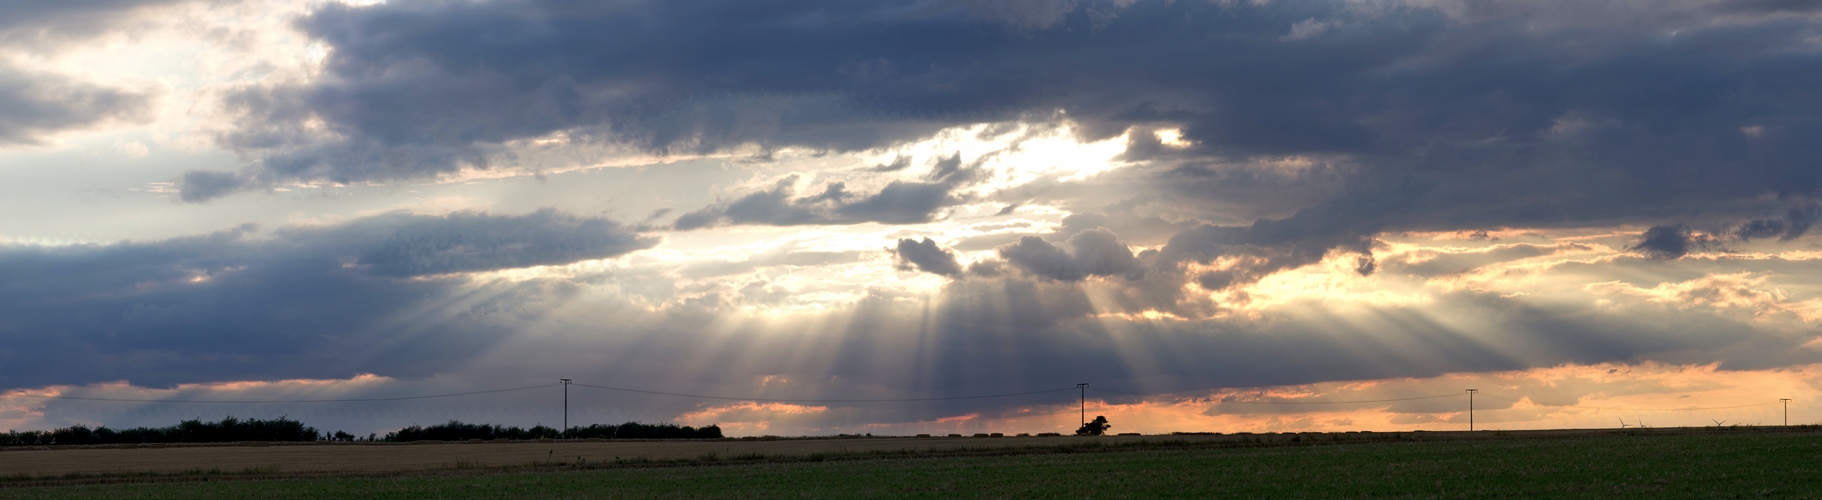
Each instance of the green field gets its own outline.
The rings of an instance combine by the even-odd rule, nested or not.
[[[0,498],[371,498],[656,497],[1221,497],[1268,498],[1404,497],[1413,498],[1822,498],[1822,435],[1811,433],[1709,433],[1697,434],[1399,442],[1246,448],[1174,448],[1168,445],[1122,449],[1051,449],[1008,455],[782,461],[734,464],[719,462],[657,467],[610,467],[581,470],[545,470],[476,474],[471,471],[383,478],[327,478],[35,487],[0,489]]]

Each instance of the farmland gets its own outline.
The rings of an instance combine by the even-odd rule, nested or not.
[[[95,459],[86,453],[162,453],[160,464],[120,461],[112,471],[167,470],[212,463],[235,464],[221,475],[202,474],[89,476],[52,474],[66,465],[44,465],[38,481],[13,480],[0,496],[28,498],[119,496],[150,498],[207,496],[294,498],[343,497],[498,497],[511,493],[547,496],[834,496],[1150,496],[1337,497],[1341,496],[1703,498],[1733,497],[1822,498],[1822,477],[1813,473],[1813,464],[1822,457],[1822,432],[1801,431],[1656,429],[1630,432],[1440,433],[1214,436],[1124,436],[1100,438],[899,438],[751,441],[445,444],[431,445],[323,445],[11,451],[0,453],[7,470],[28,462],[63,464],[68,459]],[[85,477],[109,481],[183,481],[146,484],[81,484]],[[65,485],[33,486],[55,477]]]

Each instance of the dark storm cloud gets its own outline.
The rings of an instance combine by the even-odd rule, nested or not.
[[[898,260],[898,268],[904,270],[917,270],[943,276],[955,277],[961,275],[963,270],[953,251],[939,247],[932,239],[927,237],[920,241],[907,238],[897,240],[896,248],[891,250]]]
[[[87,128],[114,120],[139,120],[149,113],[151,97],[147,94],[106,87],[73,80],[63,76],[20,69],[0,62],[0,146],[39,143],[46,135],[64,130]]]
[[[571,216],[547,210],[519,216],[458,213],[443,217],[400,214],[378,216],[327,227],[295,227],[264,233],[250,226],[205,235],[159,241],[53,247],[16,245],[0,246],[0,318],[0,337],[8,348],[0,352],[0,387],[21,387],[127,379],[144,386],[229,379],[342,378],[361,373],[425,376],[513,334],[516,321],[537,316],[542,304],[565,296],[563,283],[478,284],[445,273],[511,268],[610,257],[653,246],[655,240],[639,237],[611,221]]]
[[[1353,250],[1377,231],[1676,222],[1689,214],[1744,220],[1765,212],[1767,199],[1815,197],[1822,186],[1822,145],[1808,139],[1822,132],[1822,58],[1805,49],[1819,23],[1797,4],[1752,1],[1638,5],[1618,1],[1369,3],[1318,0],[1269,2],[932,2],[911,4],[804,0],[718,4],[631,1],[578,4],[540,0],[392,4],[364,7],[329,4],[298,22],[300,29],[334,48],[324,74],[307,87],[250,88],[228,100],[245,117],[224,143],[261,159],[242,187],[288,179],[365,180],[421,176],[495,162],[489,147],[560,131],[585,140],[631,142],[657,151],[708,151],[746,144],[852,150],[892,145],[956,124],[1011,120],[1071,121],[1082,139],[1101,139],[1131,130],[1179,129],[1188,147],[1166,147],[1138,137],[1128,157],[1178,165],[1151,180],[1185,205],[1219,210],[1207,217],[1264,218],[1245,229],[1248,248],[1274,262],[1262,272],[1309,263],[1329,249]],[[796,224],[926,222],[942,195],[936,185],[904,183],[852,203],[840,192],[804,198],[775,189],[684,216],[679,229],[726,223]],[[1339,174],[1286,183],[1247,162],[1284,157],[1346,160]],[[1202,261],[1241,249],[1216,230],[1189,230],[1164,257]],[[323,140],[301,126],[318,119],[339,139]],[[187,199],[204,199],[222,190],[185,186]],[[1200,276],[1208,286],[1252,278]]]
[[[743,143],[853,149],[891,144],[945,125],[1065,112],[1091,136],[1112,135],[1132,125],[1181,127],[1196,156],[1339,153],[1359,156],[1397,176],[1406,164],[1447,173],[1477,166],[1536,166],[1543,156],[1602,164],[1643,195],[1655,183],[1697,179],[1660,173],[1713,160],[1772,160],[1749,174],[1785,173],[1814,184],[1787,161],[1811,152],[1797,140],[1813,99],[1786,99],[1816,76],[1815,60],[1774,49],[1807,29],[1800,18],[1772,18],[1749,28],[1690,29],[1665,46],[1634,43],[1660,24],[1712,15],[1698,6],[1645,15],[1641,32],[1593,24],[1612,12],[1494,2],[1470,8],[1363,7],[1347,2],[1276,2],[1266,5],[1183,2],[1004,4],[937,2],[919,6],[807,1],[698,5],[669,2],[621,2],[578,5],[528,0],[511,2],[394,4],[357,8],[330,4],[299,23],[303,30],[335,47],[327,75],[312,87],[252,89],[231,101],[252,119],[226,141],[241,150],[267,152],[263,177],[347,180],[415,176],[488,160],[476,147],[563,130],[588,130],[662,149],[709,149]],[[299,137],[295,124],[319,116],[350,140],[324,145]],[[1284,40],[1292,25],[1314,18],[1331,28],[1296,40]],[[1749,191],[1764,190],[1764,174],[1727,183]],[[1532,199],[1519,193],[1502,197],[1509,203]]]
[[[326,76],[313,86],[249,91],[266,97],[242,99],[251,121],[227,143],[243,150],[272,152],[262,176],[348,179],[421,175],[479,159],[471,148],[563,130],[584,129],[666,150],[704,150],[745,143],[851,149],[888,145],[946,125],[1066,113],[1093,139],[1136,126],[1180,126],[1196,157],[1348,153],[1395,178],[1418,171],[1476,177],[1516,169],[1556,188],[1596,170],[1618,175],[1610,186],[1639,202],[1602,207],[1627,216],[1660,207],[1699,185],[1721,198],[1771,190],[1812,191],[1819,177],[1801,163],[1816,153],[1804,138],[1816,128],[1811,93],[1822,67],[1812,54],[1784,50],[1814,28],[1809,18],[1764,14],[1729,23],[1704,23],[1719,16],[1800,11],[1776,2],[1728,2],[1621,9],[1613,2],[1484,2],[1428,7],[1331,1],[1253,3],[1183,2],[937,2],[910,4],[803,0],[726,4],[627,1],[586,4],[524,1],[387,4],[360,8],[329,4],[298,23],[303,30],[335,47]],[[314,115],[351,138],[344,144],[267,149],[271,134]],[[1547,206],[1524,191],[1497,197],[1495,203]],[[1299,24],[1324,28],[1292,33]]]
[[[1822,3],[1806,0],[1736,0],[1722,3],[1721,10],[1732,12],[1759,13],[1791,13],[1808,14],[1822,11]]]

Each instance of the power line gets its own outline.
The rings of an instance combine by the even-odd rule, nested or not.
[[[1066,415],[1068,412],[1065,410],[1051,413],[1027,414],[1022,414],[993,417],[979,417],[962,420],[958,420],[958,422],[969,422],[992,421],[1023,419],[1043,417],[1050,417]],[[920,425],[929,424],[940,425],[948,422],[928,421],[919,421],[908,424],[896,424],[899,425]]]
[[[1477,389],[1466,389],[1466,393],[1468,394],[1468,402],[1469,430],[1474,431],[1474,406],[1473,408],[1474,395],[1480,391]]]
[[[451,397],[507,392],[552,387],[560,384],[546,384],[533,386],[434,395],[381,398],[319,399],[315,400],[170,400],[88,397],[59,395],[55,396],[19,394],[15,395],[0,395],[0,398],[20,397],[53,400],[67,400],[113,402],[170,403],[195,404],[279,404],[312,403],[363,402],[378,402],[412,400]]]
[[[594,385],[578,383],[571,383],[575,386],[617,391],[657,395],[703,399],[785,403],[864,403],[887,402],[914,402],[1001,398],[1060,392],[1078,389],[1076,387],[1016,393],[987,395],[946,397],[886,399],[779,399],[714,396],[667,392]]]
[[[1733,407],[1696,407],[1696,409],[1627,409],[1627,407],[1583,407],[1583,405],[1552,405],[1552,403],[1539,403],[1535,400],[1531,400],[1532,405],[1543,405],[1543,407],[1563,407],[1563,409],[1591,409],[1591,411],[1725,411],[1725,409],[1749,409],[1749,407],[1769,407],[1769,405],[1776,405],[1776,400],[1769,403],[1755,403],[1755,405],[1733,405]],[[1519,401],[1512,398],[1505,398],[1505,396],[1492,396],[1492,394],[1480,394],[1496,400]]]
[[[1072,387],[1026,392],[983,395],[917,398],[858,399],[789,399],[734,397],[679,393],[597,385],[570,382],[570,385],[597,389],[666,396],[702,399],[783,403],[859,403],[920,402],[1003,398],[1052,393],[1084,389],[1099,392],[1147,398],[1176,397],[1169,394],[1146,394],[1091,387]],[[18,394],[0,395],[0,399],[17,397],[49,400],[148,403],[197,404],[290,404],[380,402],[418,400],[510,392],[553,387],[564,384],[558,383],[520,387],[418,396],[293,400],[178,400]],[[1329,401],[1214,401],[1215,404],[1283,405],[1329,405],[1383,403],[1461,397],[1462,393],[1429,396],[1365,400]],[[1775,405],[1779,402],[1713,407],[1675,408],[1637,408],[1547,404],[1532,400],[1534,404],[1552,407],[1624,411],[1696,411],[1743,408]],[[1521,399],[1481,393],[1481,396],[1517,402]],[[1795,406],[1806,408],[1812,407],[1792,402]]]
[[[1462,394],[1448,394],[1431,396],[1370,400],[1336,401],[1214,401],[1218,404],[1266,404],[1289,405],[1352,404],[1392,402],[1462,397]],[[1165,397],[1170,396],[1163,394],[1142,394],[1095,388],[1090,387],[1089,390],[1141,397]]]

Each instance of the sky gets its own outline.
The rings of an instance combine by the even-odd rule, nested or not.
[[[718,424],[732,436],[1074,431],[1082,414],[1108,416],[1115,433],[1462,430],[1472,416],[1477,429],[1749,425],[1822,422],[1822,240],[1814,231],[1822,205],[1822,4],[1785,0],[803,0],[732,2],[501,0],[78,0],[0,3],[0,429],[163,425],[190,418],[286,416],[360,434],[449,421],[560,425],[567,377],[570,422]]]

